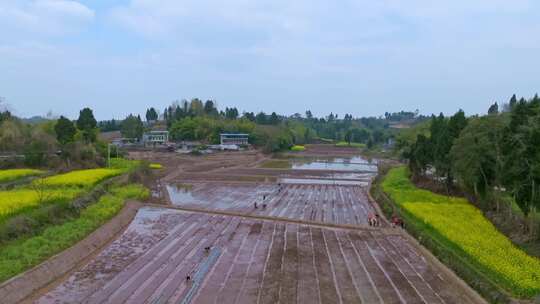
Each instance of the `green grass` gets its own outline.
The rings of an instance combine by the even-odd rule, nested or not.
[[[6,170],[0,170],[0,183],[2,183],[11,182],[25,177],[41,175],[45,173],[44,171],[32,169],[10,169]]]
[[[343,141],[341,141],[335,144],[336,147],[351,147],[358,148],[362,149],[366,147],[366,145],[362,143],[358,143],[352,142],[349,144],[350,143]]]
[[[141,161],[134,160],[130,160],[123,158],[111,158],[110,161],[110,167],[113,169],[121,169],[125,171],[130,171],[138,167],[141,163]]]
[[[35,266],[50,257],[72,246],[109,220],[121,210],[126,199],[141,199],[147,197],[149,194],[148,190],[139,185],[129,185],[121,187],[113,187],[108,194],[102,196],[99,200],[82,211],[79,217],[68,221],[60,225],[51,226],[47,228],[40,234],[26,239],[13,241],[0,248],[0,283]]]
[[[527,254],[516,246],[495,228],[491,222],[484,217],[482,213],[465,199],[445,196],[416,188],[409,179],[407,167],[399,167],[390,170],[382,182],[382,188],[398,206],[406,216],[407,220],[423,234],[432,238],[457,257],[465,264],[471,267],[492,284],[502,288],[513,295],[522,298],[530,298],[540,293],[540,260]]]

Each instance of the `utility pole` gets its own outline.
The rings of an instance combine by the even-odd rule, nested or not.
[[[109,142],[107,145],[107,165],[110,169],[110,156],[111,152],[110,149],[111,144]]]

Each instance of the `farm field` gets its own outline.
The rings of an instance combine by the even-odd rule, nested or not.
[[[55,175],[32,181],[30,185],[23,185],[15,189],[11,190],[0,191],[0,221],[4,220],[12,216],[31,209],[38,207],[39,205],[56,202],[65,202],[73,199],[96,184],[104,180],[125,172],[123,169],[89,169],[87,170],[78,170],[63,174]]]
[[[44,171],[32,169],[8,169],[6,170],[0,170],[0,183],[3,183],[17,180],[26,177],[33,176],[37,176],[45,173]]]
[[[359,170],[337,171],[330,168],[302,169],[264,169],[256,167],[265,160],[247,152],[233,154],[220,154],[201,157],[140,153],[146,161],[163,163],[163,168],[156,172],[159,183],[152,191],[161,201],[161,206],[154,204],[141,208],[128,228],[95,257],[47,289],[32,296],[28,303],[307,303],[482,303],[445,270],[435,263],[398,230],[382,222],[382,227],[368,227],[366,214],[377,211],[368,196],[368,185],[376,172]],[[358,184],[337,184],[338,180]],[[267,206],[262,208],[263,198]]]
[[[383,182],[383,190],[412,217],[431,228],[427,231],[435,238],[438,239],[454,250],[457,255],[461,256],[475,265],[477,269],[484,273],[492,280],[511,293],[521,297],[530,297],[540,293],[540,259],[528,256],[525,252],[513,245],[509,239],[498,231],[482,214],[479,210],[464,199],[456,198],[450,198],[415,188],[408,178],[406,167],[399,167],[390,171]]]
[[[365,187],[349,186],[341,186],[325,184],[318,185],[310,184],[283,184],[279,186],[275,184],[267,184],[245,183],[240,185],[236,184],[212,183],[197,183],[193,184],[183,184],[181,188],[173,185],[167,186],[169,196],[173,205],[211,210],[223,210],[239,212],[254,215],[259,215],[339,224],[367,224],[367,214],[375,212],[367,197]],[[268,207],[262,209],[263,199]],[[253,208],[256,202],[259,208]]]
[[[38,299],[35,303],[61,303],[65,302],[106,303],[180,303],[189,299],[191,303],[382,303],[470,303],[435,271],[401,236],[382,232],[355,231],[314,227],[296,224],[248,219],[237,217],[187,212],[157,208],[143,208],[125,233],[88,264],[73,274],[61,284]],[[205,246],[211,246],[209,253],[204,250]],[[194,278],[186,282],[187,274]]]
[[[117,213],[122,208],[125,199],[142,199],[148,195],[148,190],[139,185],[128,185],[126,186],[116,186],[110,190],[109,194],[102,196],[97,202],[82,210],[78,218],[71,219],[59,225],[53,225],[48,227],[41,233],[32,237],[11,242],[0,247],[0,283],[13,276],[26,270],[53,255],[72,245],[94,230]]]

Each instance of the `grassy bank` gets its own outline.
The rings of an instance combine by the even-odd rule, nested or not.
[[[349,143],[344,141],[340,141],[335,144],[336,147],[348,147],[362,149],[366,148],[366,145],[362,143],[357,143],[353,142]]]
[[[410,181],[406,167],[399,167],[390,170],[384,178],[375,183],[373,192],[377,199],[381,202],[386,213],[399,213],[407,223],[407,229],[444,262],[473,287],[492,302],[505,302],[509,300],[508,293],[515,297],[524,298],[530,298],[540,293],[540,260],[530,256],[515,246],[488,221],[479,210],[463,199],[444,196],[416,188]]]
[[[126,199],[143,199],[149,195],[148,190],[139,185],[132,184],[125,186],[115,186],[111,187],[108,193],[104,195],[95,203],[82,210],[79,217],[66,221],[59,225],[49,226],[39,234],[25,239],[20,239],[6,244],[0,248],[0,282],[4,281],[16,275],[25,271],[78,242],[114,216],[121,210]]]

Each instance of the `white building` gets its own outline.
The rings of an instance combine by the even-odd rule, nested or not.
[[[248,139],[249,135],[248,134],[236,133],[223,133],[221,134],[220,135],[220,141],[221,145],[248,145]]]
[[[167,131],[150,131],[143,134],[142,141],[144,145],[162,145],[166,144],[169,140],[169,132]]]

